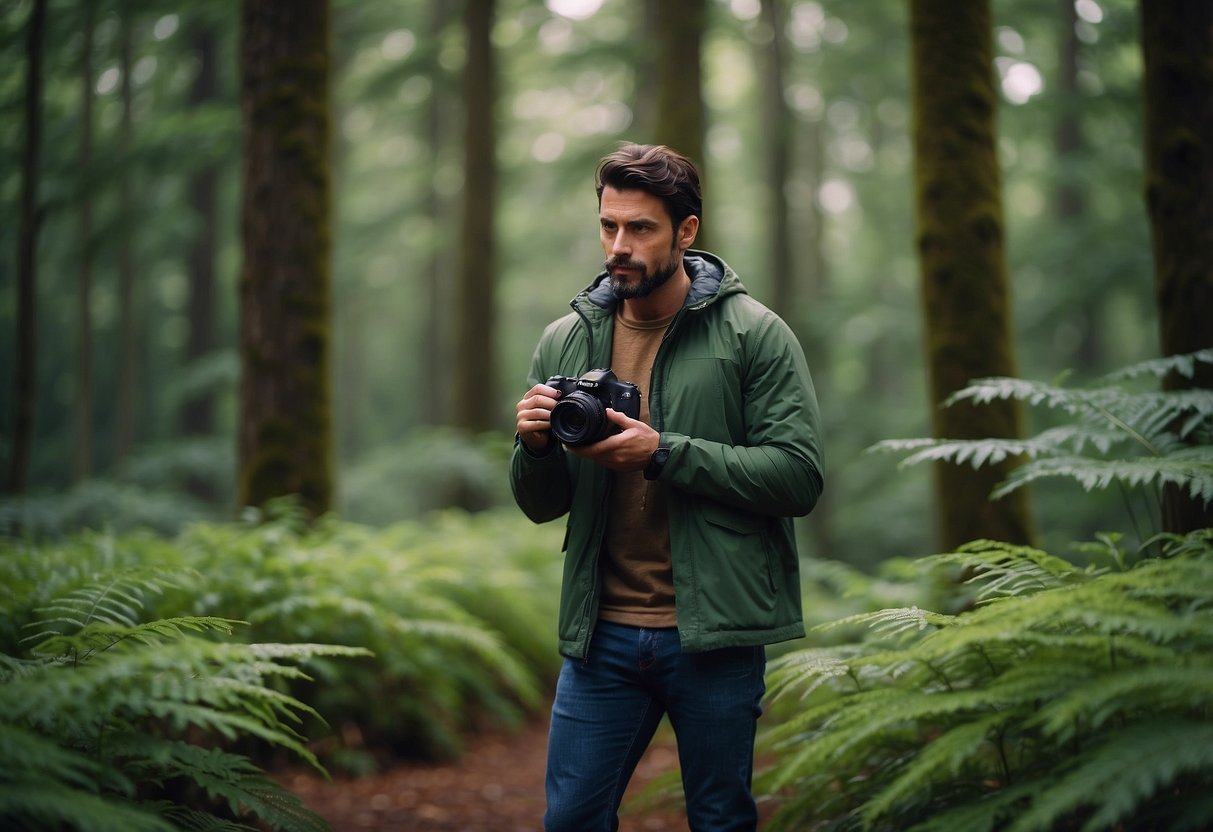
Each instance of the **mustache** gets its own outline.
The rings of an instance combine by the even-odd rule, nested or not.
[[[619,268],[640,270],[642,271],[646,270],[645,264],[627,257],[614,257],[604,261],[604,268],[608,271]]]

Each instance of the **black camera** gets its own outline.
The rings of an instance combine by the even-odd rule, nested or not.
[[[607,419],[605,409],[609,407],[634,419],[639,419],[641,392],[633,383],[619,381],[611,369],[594,369],[577,378],[556,375],[548,379],[547,385],[560,391],[561,397],[549,415],[552,434],[565,445],[578,446],[593,444],[620,430]]]

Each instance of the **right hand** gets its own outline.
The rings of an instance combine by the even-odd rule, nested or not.
[[[523,398],[516,404],[517,418],[517,435],[534,452],[541,453],[548,449],[553,441],[550,431],[550,413],[560,395],[559,391],[545,384],[537,384],[531,388]]]

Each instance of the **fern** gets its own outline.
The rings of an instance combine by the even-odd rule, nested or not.
[[[1173,371],[1190,377],[1198,363],[1213,363],[1213,349],[1143,362],[1104,377],[1085,389],[1077,389],[1013,378],[980,379],[947,399],[945,407],[964,400],[977,404],[1009,399],[1068,414],[1074,420],[1072,424],[1047,429],[1028,439],[995,438],[974,440],[932,439],[885,440],[871,450],[909,453],[901,465],[939,461],[976,467],[1014,459],[1023,461],[992,494],[996,499],[1039,479],[1058,478],[1074,481],[1089,491],[1120,484],[1129,489],[1175,485],[1206,504],[1213,501],[1213,392],[1206,390],[1159,391],[1126,389],[1127,382],[1144,377],[1159,378]]]
[[[1036,549],[979,541],[958,552],[919,560],[920,569],[966,574],[977,603],[952,616],[909,607],[856,616],[818,628],[866,622],[868,635],[861,643],[793,652],[773,660],[767,683],[776,697],[802,691],[801,711],[764,734],[777,752],[775,763],[757,777],[758,788],[772,796],[786,795],[770,828],[965,830],[1107,829],[1141,818],[1152,817],[1156,828],[1204,828],[1213,818],[1213,711],[1213,529],[1165,539],[1165,557],[1144,559],[1132,565],[1078,568]]]
[[[298,729],[303,715],[320,720],[314,708],[273,686],[277,679],[307,679],[297,664],[315,659],[368,655],[364,649],[316,644],[232,644],[201,637],[210,634],[228,634],[241,622],[210,616],[183,616],[138,622],[148,595],[158,595],[174,583],[166,572],[154,569],[118,569],[35,607],[43,617],[23,624],[29,656],[4,656],[0,664],[0,821],[9,827],[96,830],[253,829],[241,820],[248,817],[270,829],[315,832],[328,826],[241,754],[188,744],[183,738],[235,741],[254,739],[288,750],[323,771]],[[217,805],[213,811],[167,799],[166,783],[188,781]],[[0,617],[9,618],[13,611],[0,609]]]

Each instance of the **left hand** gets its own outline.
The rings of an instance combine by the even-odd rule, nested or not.
[[[566,447],[567,451],[583,459],[597,463],[616,471],[635,471],[644,469],[660,443],[660,434],[647,424],[608,407],[605,411],[608,420],[620,428],[621,433],[613,434],[594,444],[580,447]]]

